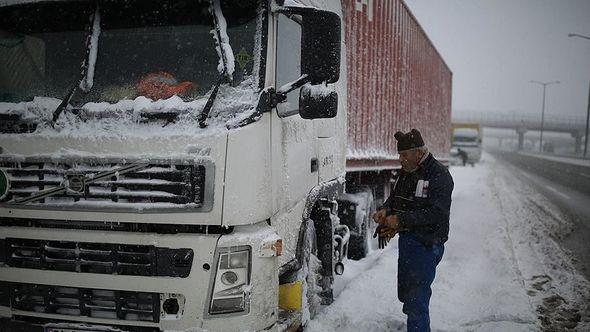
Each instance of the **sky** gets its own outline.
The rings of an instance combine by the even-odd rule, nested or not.
[[[590,39],[568,38],[569,32],[590,36],[590,0],[405,0],[420,23],[453,72],[453,112],[477,111],[482,112],[510,112],[541,113],[542,101],[542,86],[528,83],[532,80],[548,82],[558,80],[560,84],[547,86],[545,115],[558,116],[578,116],[585,120],[588,105],[590,77]]]

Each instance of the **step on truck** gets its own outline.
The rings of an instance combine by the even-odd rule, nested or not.
[[[402,0],[380,1],[153,0],[69,1],[0,0],[0,251],[0,331],[51,332],[259,331],[292,329],[304,324],[334,299],[332,283],[343,271],[347,258],[361,259],[370,249],[371,213],[388,193],[390,180],[399,166],[392,134],[398,129],[420,128],[431,151],[442,158],[449,149],[451,73]]]

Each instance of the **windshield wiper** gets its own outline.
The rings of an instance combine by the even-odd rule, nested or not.
[[[220,85],[227,81],[227,77],[224,70],[221,74],[218,80],[214,86],[203,109],[200,114],[198,120],[200,128],[204,128],[208,126],[207,121],[215,99],[217,95]]]
[[[201,112],[198,120],[200,128],[204,128],[208,125],[207,121],[211,110],[219,89],[220,85],[226,82],[232,82],[232,77],[233,67],[229,68],[228,58],[233,59],[233,54],[226,31],[227,23],[221,10],[220,0],[213,0],[211,4],[210,10],[213,20],[215,33],[214,38],[220,59],[223,68],[220,73],[220,77],[214,86],[205,106]],[[230,54],[226,54],[227,51]]]
[[[218,69],[222,75],[226,75],[229,82],[233,83],[234,59],[233,50],[232,50],[227,32],[227,22],[221,9],[220,0],[213,0],[211,4],[210,11],[213,17],[214,29],[215,31],[214,38],[220,59],[222,69]]]
[[[73,87],[68,94],[64,97],[62,101],[54,111],[53,114],[51,122],[51,126],[54,127],[56,122],[60,115],[67,106],[71,100],[72,97],[77,89],[77,84],[73,86]]]
[[[54,127],[56,122],[59,117],[67,107],[78,88],[82,89],[84,92],[88,93],[91,89],[93,85],[94,67],[97,57],[98,43],[98,39],[100,32],[100,20],[99,7],[97,3],[95,12],[92,17],[90,27],[87,34],[85,43],[86,47],[86,54],[81,66],[81,71],[79,80],[76,83],[62,100],[62,101],[54,111],[51,122],[51,126]]]

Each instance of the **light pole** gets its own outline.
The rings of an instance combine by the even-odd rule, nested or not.
[[[585,159],[587,155],[588,139],[589,132],[590,116],[590,86],[589,88],[589,93],[587,111],[587,117],[586,122],[585,135],[584,152],[583,156]],[[589,36],[582,35],[574,33],[570,33],[569,32],[568,37],[576,37],[590,40]]]
[[[542,109],[541,125],[540,132],[540,139],[539,152],[543,153],[542,147],[543,139],[544,119],[545,104],[546,88],[549,85],[553,84],[557,84],[561,83],[559,81],[543,82],[532,80],[531,79],[530,83],[538,84],[543,86],[543,90]]]

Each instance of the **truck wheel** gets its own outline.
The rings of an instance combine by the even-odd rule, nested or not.
[[[367,256],[368,249],[367,224],[368,223],[363,222],[360,226],[359,234],[355,235],[351,234],[349,242],[348,258],[355,260],[359,260]]]

